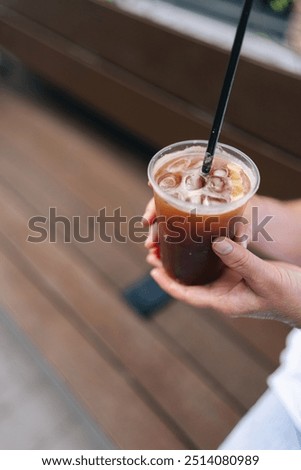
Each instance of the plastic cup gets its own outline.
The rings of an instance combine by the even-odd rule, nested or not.
[[[186,285],[200,285],[209,283],[215,280],[221,275],[224,265],[212,249],[212,241],[219,236],[228,236],[233,240],[238,223],[243,222],[242,216],[248,201],[256,192],[259,186],[260,178],[258,169],[254,162],[243,152],[228,145],[220,144],[216,147],[215,156],[227,161],[240,165],[250,180],[250,190],[238,200],[217,205],[207,206],[177,199],[166,192],[157,184],[155,176],[162,163],[167,163],[169,156],[171,161],[176,157],[192,159],[198,154],[201,163],[204,156],[208,142],[201,140],[194,140],[175,143],[157,152],[151,160],[148,167],[148,177],[153,189],[156,207],[160,255],[165,270],[171,277]]]

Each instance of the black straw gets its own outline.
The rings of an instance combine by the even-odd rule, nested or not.
[[[229,98],[234,80],[240,53],[247,25],[253,2],[253,0],[245,0],[245,2],[237,29],[230,57],[221,93],[214,120],[202,168],[202,173],[206,175],[210,172],[214,156],[216,145],[218,141],[222,126]]]

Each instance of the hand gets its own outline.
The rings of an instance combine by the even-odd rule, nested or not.
[[[212,308],[228,316],[234,317],[241,316],[249,316],[276,319],[301,328],[301,269],[296,266],[287,263],[271,261],[267,262],[259,258],[243,247],[228,239],[218,239],[212,245],[215,252],[227,267],[220,278],[216,281],[204,286],[185,286],[170,278],[164,270],[156,252],[157,248],[156,239],[152,234],[145,243],[150,250],[146,260],[155,267],[150,273],[161,287],[172,296],[177,299],[201,308]],[[154,203],[152,200],[148,205],[144,218],[152,224],[155,218]]]

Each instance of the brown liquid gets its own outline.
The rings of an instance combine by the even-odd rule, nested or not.
[[[183,157],[171,158],[160,166],[155,173],[155,180],[162,190],[175,200],[190,202],[197,210],[189,213],[173,205],[154,192],[158,220],[160,255],[164,266],[169,275],[184,284],[191,285],[199,285],[211,282],[219,277],[223,268],[223,264],[218,256],[212,251],[212,239],[221,236],[227,236],[233,239],[235,227],[234,222],[236,217],[242,216],[246,204],[224,213],[222,205],[242,198],[250,189],[250,181],[248,177],[239,165],[231,163],[219,157],[215,157],[214,163],[209,175],[205,179],[200,174],[202,161],[200,156],[192,156],[187,158]],[[208,208],[208,206],[217,208],[210,214],[202,214],[202,206]]]

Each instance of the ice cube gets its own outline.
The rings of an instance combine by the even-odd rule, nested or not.
[[[201,168],[203,162],[198,159],[196,160],[192,160],[190,161],[188,169],[190,170],[197,169]]]
[[[217,169],[213,171],[213,175],[218,177],[222,177],[222,178],[227,176],[228,174],[228,173],[227,169],[226,169],[220,168],[222,169]]]
[[[201,204],[205,206],[209,206],[208,196],[206,195],[202,195],[201,198]]]
[[[171,190],[177,187],[178,187],[181,182],[181,176],[170,173],[167,173],[163,175],[158,179],[158,184],[162,190],[163,189],[165,191]]]
[[[226,198],[222,197],[217,197],[209,196],[210,195],[206,196],[206,205],[215,205],[224,204],[228,202]]]
[[[188,201],[194,204],[202,204],[202,200],[203,196],[199,193],[197,194],[192,194],[187,198],[187,202]]]
[[[224,190],[225,186],[225,180],[222,178],[218,176],[212,176],[209,181],[209,185],[208,186],[210,190],[215,192],[220,193]]]
[[[171,195],[173,197],[181,201],[185,201],[186,199],[183,193],[182,193],[178,191],[174,191],[176,192],[172,192]]]
[[[168,167],[168,171],[171,172],[179,172],[184,171],[188,168],[190,160],[182,158],[180,159],[178,159],[172,162],[171,163]]]
[[[205,179],[201,176],[198,174],[195,174],[191,175],[187,175],[184,179],[184,183],[185,187],[188,191],[192,191],[200,189],[205,185]]]

